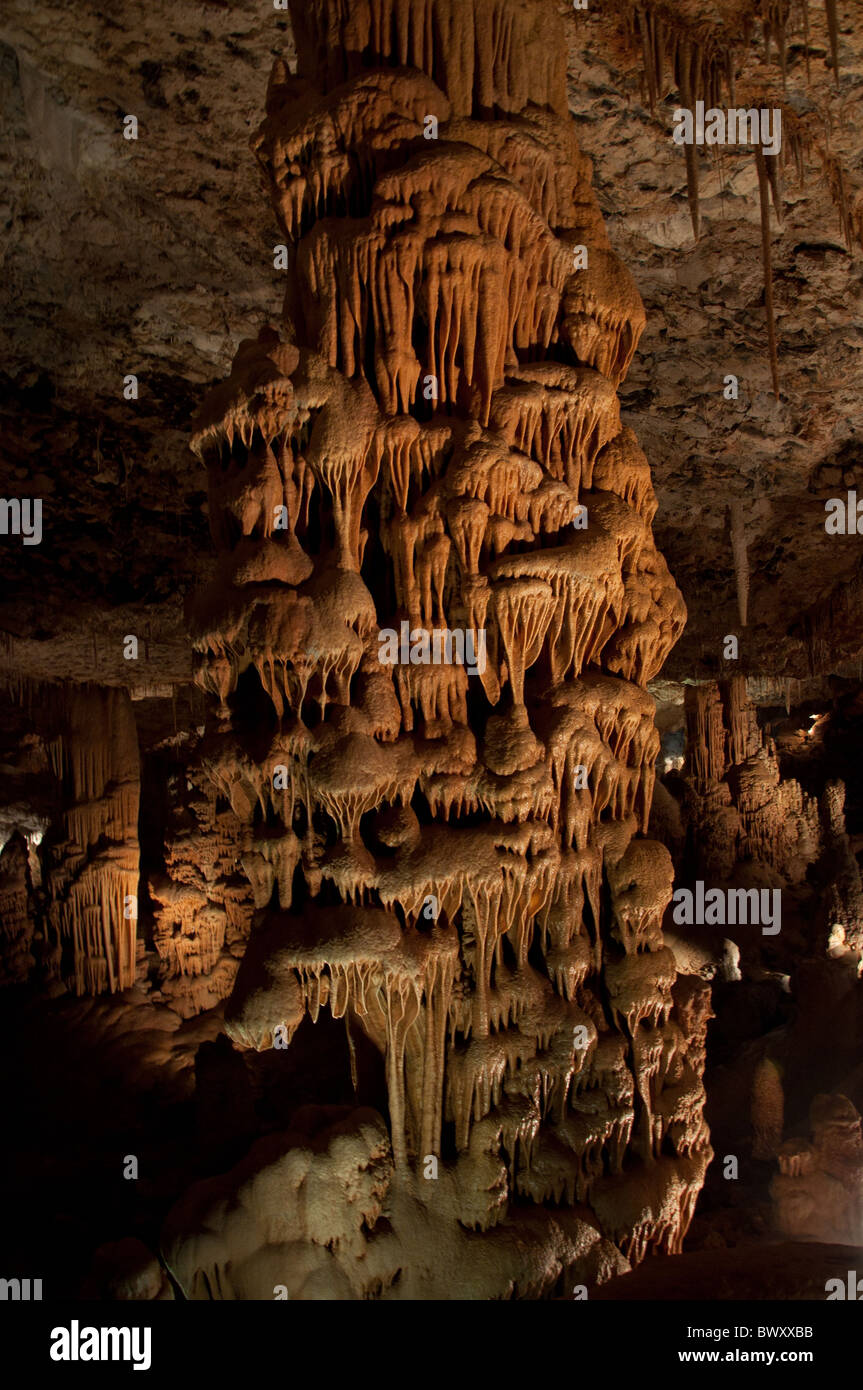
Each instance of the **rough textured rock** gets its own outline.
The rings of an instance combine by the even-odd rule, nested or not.
[[[842,1095],[819,1095],[814,1100],[810,1111],[811,1143],[788,1140],[780,1149],[778,1157],[780,1172],[773,1178],[770,1189],[774,1204],[777,1229],[786,1237],[859,1246],[863,1232],[863,1141],[860,1116],[851,1102]]]
[[[126,1239],[100,1247],[95,1253],[88,1292],[94,1299],[115,1301],[171,1301],[174,1297],[168,1276],[155,1257],[142,1242],[134,1238]]]
[[[739,876],[750,863],[754,875],[769,869],[789,884],[799,883],[822,850],[818,801],[804,793],[796,779],[782,779],[775,747],[759,728],[755,706],[748,696],[743,676],[729,681],[687,687],[688,759],[685,772],[687,820],[695,827],[696,872],[712,882]]]
[[[519,1223],[499,1219],[487,1230],[487,1208],[502,1203],[507,1174],[480,1143],[472,1147],[473,1192],[459,1191],[452,1172],[426,1182],[420,1174],[397,1181],[387,1129],[377,1112],[361,1109],[338,1114],[312,1107],[297,1114],[293,1130],[255,1145],[242,1165],[225,1176],[192,1189],[172,1214],[163,1237],[164,1257],[175,1279],[191,1299],[390,1300],[537,1298],[554,1291],[569,1293],[573,1282],[594,1285],[629,1268],[625,1258],[580,1211],[533,1209]]]
[[[303,11],[298,75],[276,63],[257,147],[290,248],[284,328],[241,343],[231,376],[203,406],[194,445],[209,467],[211,528],[220,559],[211,582],[190,607],[200,683],[216,700],[201,758],[243,826],[243,862],[259,913],[226,1015],[231,1037],[257,1050],[289,1043],[304,1016],[326,1008],[378,1048],[385,1063],[393,1189],[387,1210],[401,1245],[396,1267],[411,1270],[413,1224],[398,1208],[425,1163],[442,1164],[436,1221],[486,1230],[522,1216],[511,1198],[588,1204],[603,1230],[633,1258],[681,1245],[710,1151],[701,1117],[705,1007],[676,973],[659,927],[672,882],[666,850],[645,838],[658,741],[644,684],[657,672],[683,624],[683,604],[652,541],[653,496],[644,455],[619,423],[614,387],[625,372],[644,322],[633,286],[609,250],[567,118],[525,106],[525,90],[553,111],[563,110],[562,77],[544,66],[561,42],[545,3],[516,10],[526,34],[490,41],[510,13],[502,2],[483,21],[490,47],[465,71],[444,40],[431,44],[425,22],[444,33],[455,12],[438,0],[416,11],[396,48],[378,0],[365,12],[324,4]],[[215,1288],[211,1265],[194,1274],[175,1235],[186,1291]],[[327,1244],[293,1219],[294,1241]],[[339,1180],[319,1158],[321,1191]],[[576,268],[571,246],[587,247],[588,268]],[[425,76],[391,67],[407,54]],[[412,1270],[405,1287],[436,1289]]]

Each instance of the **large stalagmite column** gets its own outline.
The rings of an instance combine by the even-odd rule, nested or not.
[[[660,927],[673,879],[667,850],[645,838],[659,741],[646,688],[684,626],[685,608],[651,535],[656,506],[646,458],[620,421],[617,394],[645,321],[633,281],[611,251],[566,107],[563,36],[553,0],[307,0],[292,4],[299,72],[275,64],[256,148],[290,252],[283,323],[240,345],[231,376],[207,401],[194,444],[209,466],[212,527],[221,567],[192,613],[201,684],[215,696],[206,756],[211,775],[247,827],[242,859],[259,910],[226,1017],[234,1040],[259,1050],[290,1038],[303,1018],[327,1008],[381,1050],[388,1085],[386,1130],[364,1110],[330,1139],[298,1135],[251,1161],[297,1192],[293,1163],[318,1184],[314,1218],[299,1198],[275,1226],[245,1167],[240,1210],[228,1227],[199,1193],[175,1213],[165,1249],[186,1291],[272,1297],[274,1248],[306,1251],[282,1262],[291,1297],[547,1294],[593,1243],[639,1260],[649,1249],[679,1250],[711,1154],[702,1113],[703,1046],[709,1005],[701,984],[678,979]],[[379,1181],[361,1221],[337,1214],[356,1162]],[[200,1246],[201,1202],[223,1245]]]

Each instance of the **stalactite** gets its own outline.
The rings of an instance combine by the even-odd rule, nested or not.
[[[766,170],[766,159],[760,146],[754,151],[758,175],[761,223],[762,258],[764,278],[765,311],[767,323],[768,348],[774,394],[779,400],[779,385],[778,362],[773,295],[769,181]]]
[[[698,151],[694,143],[687,143],[685,147],[685,157],[687,181],[687,196],[694,239],[698,241],[700,234],[700,209]],[[684,50],[683,71],[681,75],[681,97],[685,107],[691,110],[695,110],[695,100],[693,96],[687,51]]]
[[[801,8],[802,12],[803,32],[803,38],[806,68],[806,83],[808,88],[811,81],[810,29],[809,0],[802,0]]]
[[[854,221],[848,187],[847,176],[841,160],[827,148],[821,147],[819,151],[825,178],[831,198],[838,210],[842,233],[849,251],[852,250],[855,237]],[[856,238],[863,246],[863,239],[858,230]]]
[[[837,0],[825,0],[825,7],[833,68],[835,85],[839,88],[838,25],[838,17]]]
[[[742,503],[736,499],[730,507],[732,549],[735,575],[738,614],[742,628],[746,627],[748,618],[749,576],[748,549],[745,536],[745,524]]]

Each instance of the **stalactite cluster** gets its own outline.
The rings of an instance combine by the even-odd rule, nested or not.
[[[0,985],[26,981],[35,961],[30,949],[34,933],[34,924],[30,901],[27,846],[24,838],[16,829],[0,850],[0,933],[2,937],[2,950],[0,954]]]
[[[194,444],[208,468],[217,573],[190,609],[201,686],[217,701],[201,748],[202,765],[240,823],[241,863],[255,898],[256,918],[226,1015],[229,1034],[247,1048],[281,1047],[324,1008],[384,1058],[389,1126],[372,1141],[386,1168],[387,1214],[403,1242],[409,1225],[499,1232],[502,1250],[519,1224],[550,1251],[553,1206],[581,1204],[573,1231],[601,1232],[634,1261],[652,1249],[679,1250],[709,1158],[701,1076],[709,1005],[702,983],[678,979],[660,927],[673,882],[670,857],[645,835],[659,743],[646,688],[681,631],[686,610],[651,535],[656,506],[646,459],[620,418],[616,394],[645,322],[640,298],[609,245],[566,112],[553,5],[372,0],[353,6],[317,0],[296,10],[299,74],[276,65],[256,146],[290,250],[284,323],[241,345],[230,378],[205,402]],[[182,1207],[172,1225],[169,1258],[188,1291],[231,1288],[231,1272],[194,1242]],[[383,633],[460,633],[480,660],[381,659]],[[330,1278],[365,1296],[385,1296],[389,1284],[336,1238]],[[403,1255],[425,1291],[442,1287],[444,1268],[424,1272],[416,1249]],[[339,1170],[328,1137],[310,1144],[331,1183]],[[536,1287],[549,1291],[561,1266],[549,1256]],[[457,1257],[483,1288],[474,1246]],[[440,1160],[440,1180],[421,1179],[426,1159]],[[291,1240],[322,1241],[301,1222]],[[498,1292],[514,1289],[502,1256]]]
[[[32,810],[27,814],[33,826],[49,827],[34,842],[22,821],[19,832],[23,832],[26,862],[21,862],[14,845],[22,841],[22,833],[11,839],[0,863],[9,872],[19,862],[16,885],[1,907],[4,932],[29,947],[24,955],[19,954],[17,978],[24,978],[34,963],[29,948],[36,920],[40,921],[41,965],[49,977],[60,977],[76,995],[123,991],[136,981],[139,862],[138,807],[140,786],[138,740],[128,692],[96,686],[44,685],[24,680],[7,685],[12,709],[20,711],[26,730],[21,794],[45,815],[34,821]],[[28,931],[23,931],[21,911],[31,920]]]
[[[863,612],[863,562],[858,560],[849,576],[827,589],[804,611],[801,620],[792,627],[792,634],[804,647],[810,674],[825,671],[835,664],[837,652],[847,659],[853,659],[858,656],[861,616]]]
[[[64,786],[63,841],[50,844],[46,882],[50,899],[49,916],[64,947],[70,947],[76,994],[123,990],[134,983],[136,966],[139,768],[137,734],[128,696],[125,691],[95,687],[66,689],[58,696],[57,737],[49,746],[54,773]]]
[[[818,800],[805,794],[797,781],[781,778],[774,745],[759,729],[754,705],[747,695],[745,677],[736,677],[729,681],[711,682],[686,688],[687,762],[685,771],[689,792],[689,816],[696,829],[698,852],[697,873],[717,884],[732,877],[736,863],[752,861],[769,866],[790,883],[799,882],[819,854],[821,836]]]
[[[672,4],[667,0],[618,0],[625,43],[640,54],[643,90],[652,113],[670,90],[677,90],[683,107],[692,111],[699,100],[708,108],[736,104],[758,108],[778,108],[782,112],[783,134],[781,151],[770,156],[758,145],[754,153],[758,176],[768,349],[774,393],[779,397],[779,377],[774,305],[770,221],[770,201],[781,225],[783,214],[780,172],[793,162],[802,183],[804,155],[814,143],[830,197],[838,209],[843,235],[850,250],[855,238],[863,246],[859,200],[851,198],[846,172],[829,144],[829,118],[814,107],[804,118],[786,98],[786,53],[791,26],[802,31],[806,56],[807,85],[810,79],[809,30],[809,0],[730,0],[715,13],[698,5]],[[744,90],[738,80],[741,55],[749,43],[753,24],[760,20],[768,66],[774,44],[781,72],[782,99],[760,91]],[[694,238],[700,236],[699,157],[696,146],[685,145],[688,199]],[[824,0],[834,79],[839,84],[838,19],[836,0]]]

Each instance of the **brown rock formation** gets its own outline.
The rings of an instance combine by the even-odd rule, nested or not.
[[[19,963],[11,963],[7,944],[5,970],[19,979],[25,979],[36,959],[20,956],[25,940],[32,941],[35,922],[39,918],[40,956],[49,976],[59,976],[75,994],[114,992],[131,987],[136,978],[139,857],[138,845],[139,760],[137,734],[127,691],[92,686],[34,685],[23,682],[12,693],[13,718],[23,720],[16,788],[21,800],[5,809],[6,822],[25,835],[30,850],[26,870],[19,853],[16,885],[5,893],[2,905],[4,932]],[[0,863],[8,876],[13,872],[13,840]],[[31,923],[25,931],[21,914],[26,911]],[[41,865],[34,853],[40,844]]]
[[[0,851],[0,927],[3,937],[2,952],[0,956],[0,983],[4,984],[26,980],[35,962],[30,949],[34,932],[34,924],[30,908],[27,843],[17,828]]]
[[[739,678],[686,687],[687,747],[687,810],[697,851],[696,872],[714,883],[732,878],[737,866],[746,863],[767,868],[789,883],[798,883],[818,857],[821,844],[820,814],[817,800],[805,794],[797,781],[781,777],[774,744],[759,730],[754,703],[747,697],[745,678]]]
[[[201,759],[241,826],[241,860],[258,911],[227,1013],[230,1036],[248,1048],[282,1047],[326,1006],[384,1057],[389,1124],[360,1110],[253,1155],[227,1182],[241,1185],[246,1216],[222,1218],[223,1190],[198,1189],[176,1210],[165,1242],[170,1265],[190,1297],[266,1297],[293,1276],[301,1297],[432,1296],[457,1262],[464,1296],[550,1291],[606,1235],[634,1260],[652,1249],[679,1250],[711,1151],[701,1113],[707,999],[701,982],[679,981],[660,926],[673,878],[668,852],[645,838],[659,741],[646,689],[680,632],[686,611],[651,534],[655,505],[646,459],[619,419],[616,394],[645,322],[637,290],[612,252],[565,112],[559,27],[546,0],[476,7],[439,0],[293,5],[300,65],[295,77],[277,62],[256,147],[290,251],[284,324],[240,345],[230,379],[205,403],[195,445],[208,467],[217,574],[191,610],[200,685],[218,700]],[[273,1223],[269,1192],[282,1167],[298,1201]],[[335,1196],[357,1170],[370,1193],[339,1216]],[[485,1231],[503,1253],[483,1273],[480,1241],[463,1242],[462,1230]],[[510,1265],[521,1232],[534,1249],[528,1274]],[[546,1204],[580,1205],[554,1218]]]
[[[845,950],[853,951],[863,959],[863,886],[858,863],[850,843],[845,824],[845,784],[837,780],[827,784],[822,801],[822,821],[824,848],[823,872],[827,883],[826,923],[827,945],[831,953],[839,953]]]
[[[148,887],[154,910],[153,943],[159,959],[159,993],[184,1018],[218,1004],[230,992],[250,928],[254,893],[240,867],[244,838],[241,821],[220,795],[219,787],[199,768],[192,753],[190,763],[169,779],[170,809],[166,827],[165,872],[151,875]]]
[[[778,1154],[780,1172],[772,1179],[771,1188],[776,1226],[784,1236],[859,1246],[863,1240],[863,1141],[860,1116],[846,1096],[821,1094],[814,1098],[810,1111],[811,1143],[788,1140]]]

